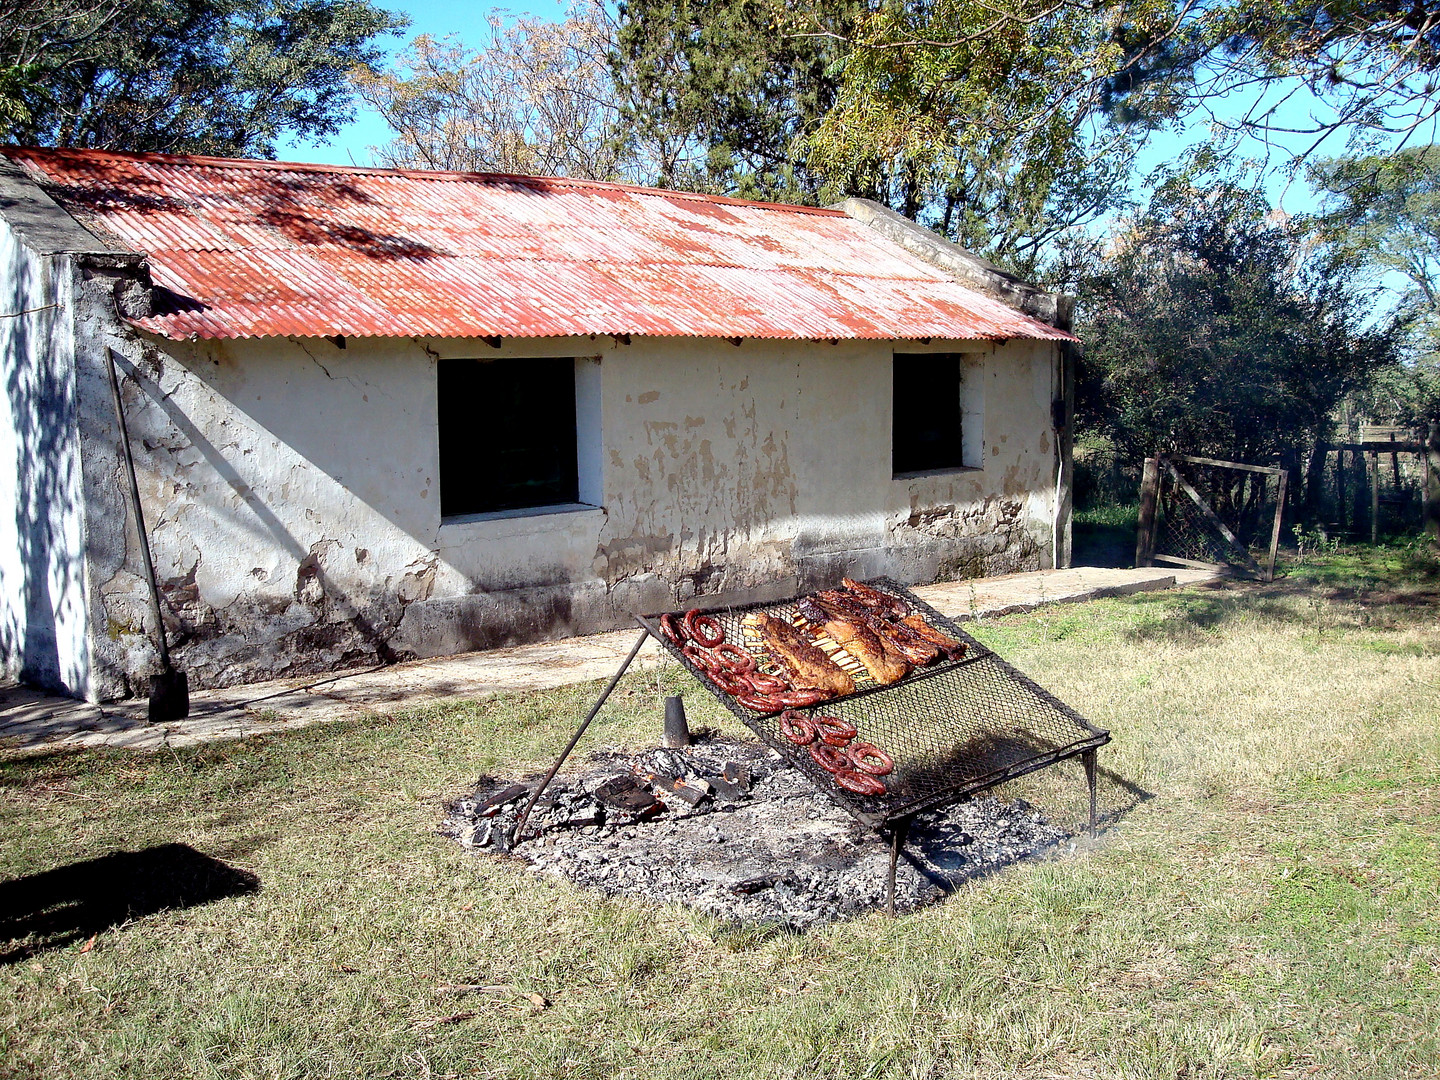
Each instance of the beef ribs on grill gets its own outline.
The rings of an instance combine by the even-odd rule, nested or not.
[[[824,604],[829,611],[843,613],[848,618],[861,621],[878,636],[889,651],[903,659],[908,665],[923,666],[934,661],[940,654],[940,649],[909,627],[901,623],[892,622],[884,613],[896,610],[909,611],[909,607],[897,599],[898,609],[879,602],[870,603],[848,588],[819,592],[812,598]],[[869,586],[864,586],[868,594],[883,598],[887,595]]]
[[[846,611],[846,605],[834,603],[824,593],[800,600],[798,607],[801,616],[861,662],[877,683],[884,685],[897,682],[909,673],[910,665],[906,658],[871,627],[871,616]]]
[[[885,618],[902,618],[910,613],[911,609],[904,600],[865,583],[856,581],[847,577],[842,577],[842,588],[865,606]]]
[[[838,696],[855,692],[854,679],[832,660],[799,629],[790,622],[761,613],[746,618],[747,623],[755,627],[767,651],[784,671],[794,687],[822,689]]]
[[[965,644],[933,627],[917,612],[901,619],[901,625],[909,628],[930,643],[936,646],[947,659],[958,660],[965,655],[967,648]]]

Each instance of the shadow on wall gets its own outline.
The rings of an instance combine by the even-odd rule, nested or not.
[[[319,587],[320,603],[343,604],[348,616],[343,621],[352,626],[359,637],[381,662],[392,663],[401,658],[391,647],[386,633],[367,616],[363,603],[349,600],[345,591],[332,580],[314,552],[293,535],[281,519],[237,470],[235,466],[182,409],[174,399],[131,361],[116,354],[120,374],[161,409],[169,422],[204,459],[216,474],[254,516],[260,527],[249,529],[266,537],[299,565],[301,578],[313,577]],[[241,524],[240,516],[231,514],[237,525]],[[183,630],[184,626],[174,626],[172,630]]]
[[[231,867],[184,844],[174,843],[132,852],[120,852],[0,883],[0,965],[15,963],[41,952],[60,948],[130,920],[169,909],[186,908],[258,890],[260,882],[254,874]]]
[[[13,312],[42,309],[0,322],[0,358],[3,362],[4,389],[11,418],[16,489],[13,509],[16,546],[12,571],[20,576],[19,584],[5,582],[6,603],[0,610],[0,656],[21,679],[45,688],[83,692],[84,687],[65,685],[84,673],[63,671],[56,608],[81,599],[80,552],[71,550],[66,534],[66,518],[73,510],[69,493],[78,487],[73,471],[78,467],[71,441],[74,425],[73,387],[66,364],[55,362],[52,346],[56,309],[42,310],[55,300],[49,283],[41,279],[35,259],[11,259],[11,282],[0,301],[0,311]]]

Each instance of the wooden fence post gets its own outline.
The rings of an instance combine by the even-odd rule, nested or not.
[[[1371,476],[1371,540],[1372,546],[1378,542],[1379,502],[1380,479],[1379,474],[1379,457],[1377,452],[1373,450],[1368,454],[1369,460],[1368,464]]]
[[[1140,493],[1140,510],[1135,561],[1136,568],[1154,566],[1155,536],[1155,518],[1160,474],[1158,457],[1145,458]]]
[[[1348,489],[1345,465],[1345,450],[1343,446],[1337,444],[1336,451],[1337,517],[1337,524],[1342,535],[1349,535],[1351,517],[1348,496]]]
[[[1278,475],[1277,504],[1269,549],[1268,560],[1265,575],[1265,582],[1273,582],[1281,532],[1283,516],[1287,494],[1288,478],[1288,472],[1282,470]]]
[[[1424,529],[1435,545],[1440,546],[1440,421],[1432,421],[1428,428],[1428,437],[1422,449],[1422,459],[1424,463],[1424,494],[1423,509]]]

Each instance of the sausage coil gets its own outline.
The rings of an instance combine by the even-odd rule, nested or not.
[[[722,644],[725,639],[723,629],[715,618],[702,614],[699,609],[692,609],[684,615],[683,626],[688,636],[698,644],[706,648],[714,648]]]

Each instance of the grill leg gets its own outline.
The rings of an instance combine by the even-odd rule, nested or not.
[[[889,863],[887,902],[887,908],[888,914],[892,919],[896,917],[895,901],[897,868],[899,853],[904,843],[909,824],[909,820],[903,820],[896,823],[891,830],[891,849]]]
[[[542,794],[559,770],[634,660],[649,635],[648,631],[642,629],[631,650],[563,750],[555,763],[535,790],[519,816],[510,836],[510,844],[512,848],[519,842],[530,815]]]
[[[1085,770],[1089,796],[1089,818],[1090,834],[1092,838],[1097,837],[1097,752],[1094,748],[1081,754]]]

